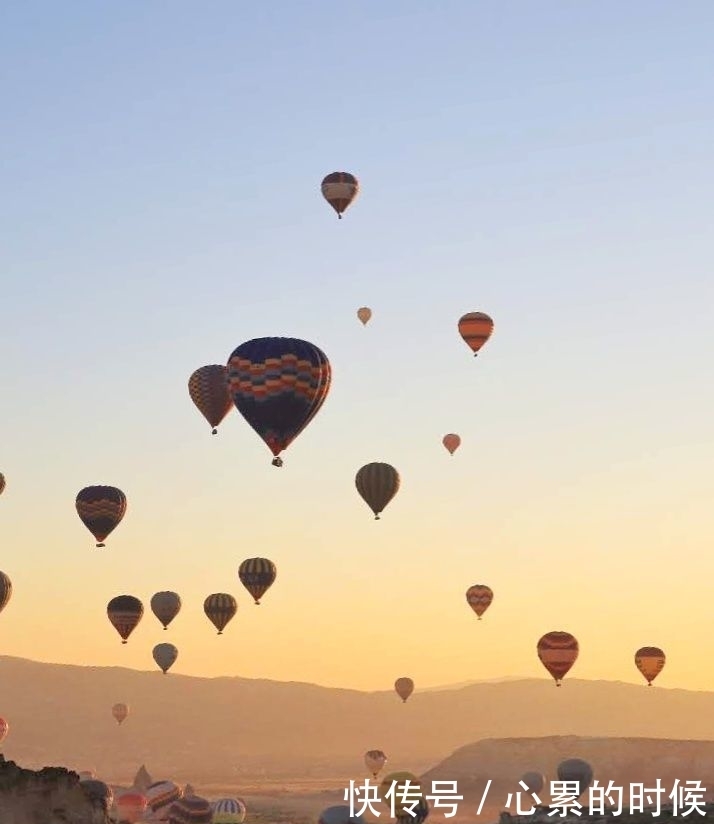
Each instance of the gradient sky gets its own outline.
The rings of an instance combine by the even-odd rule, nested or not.
[[[154,669],[152,645],[172,640],[181,651],[173,672],[299,680],[364,689],[390,688],[396,676],[411,675],[419,686],[513,675],[548,677],[535,655],[537,638],[554,628],[573,632],[582,648],[572,676],[640,681],[632,656],[639,645],[662,645],[669,659],[658,685],[710,689],[714,683],[711,649],[714,436],[712,222],[714,119],[714,6],[709,2],[379,2],[35,2],[5,3],[0,13],[0,314],[1,319],[0,468],[8,482],[0,503],[0,567],[13,579],[14,596],[0,619],[1,653],[49,661]],[[214,438],[187,395],[187,378],[198,365],[225,361],[239,342],[268,334],[304,337],[324,349],[333,364],[333,388],[320,413],[273,469],[267,449],[235,411]],[[128,494],[129,512],[100,551],[73,510],[76,491],[96,482],[117,485]],[[401,472],[402,489],[377,523],[353,487],[356,469],[373,460],[387,460]],[[361,181],[360,197],[340,222],[319,194],[320,179],[333,170],[353,171]],[[258,609],[237,580],[238,564],[257,554],[275,560],[279,578]],[[125,647],[106,618],[106,602],[122,592],[143,598],[147,614]],[[456,332],[457,318],[477,309],[495,318],[495,333],[476,361]],[[202,612],[204,597],[220,590],[237,595],[240,612],[220,639]],[[165,588],[181,593],[184,610],[166,633],[147,608],[152,593]],[[490,584],[496,599],[481,623],[468,608],[463,593],[473,582]],[[460,432],[463,447],[451,458],[440,441],[448,431]],[[374,309],[366,329],[354,314],[365,303]]]

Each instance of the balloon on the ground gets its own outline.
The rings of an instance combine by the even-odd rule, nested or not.
[[[319,824],[364,824],[364,818],[361,816],[350,816],[351,811],[349,805],[336,805],[324,809],[321,813],[318,820]]]
[[[168,780],[152,782],[145,792],[148,804],[152,811],[156,812],[168,806],[183,796],[183,792],[179,785],[172,781]]]
[[[135,824],[140,821],[147,808],[147,799],[143,794],[131,791],[123,793],[115,799],[115,806],[118,816],[118,820],[127,824]]]
[[[234,798],[222,798],[212,802],[213,816],[212,824],[242,824],[246,816],[246,809],[244,804],[240,799]]]
[[[282,466],[280,455],[306,427],[321,408],[329,392],[331,381],[331,367],[326,355],[312,343],[294,338],[269,337],[250,340],[237,347],[230,356],[227,367],[229,392],[238,411],[269,448],[274,457],[273,465]]]
[[[198,796],[193,795],[191,796],[185,796],[176,801],[170,806],[168,814],[168,824],[212,824],[213,813],[210,802],[206,799]]]

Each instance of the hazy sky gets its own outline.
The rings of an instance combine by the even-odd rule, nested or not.
[[[572,676],[639,681],[633,653],[640,645],[660,645],[669,657],[657,684],[708,689],[714,685],[711,651],[714,439],[712,221],[714,118],[713,4],[706,2],[509,2],[374,0],[359,2],[29,2],[4,4],[0,17],[0,254],[2,371],[0,465],[8,486],[0,501],[0,566],[14,581],[14,597],[0,618],[1,652],[42,660],[153,669],[152,645],[172,640],[181,650],[174,672],[273,678],[379,690],[408,674],[421,686],[512,675],[546,675],[535,654],[537,638],[553,628],[573,632],[582,648]],[[304,337],[322,347],[333,365],[333,388],[320,413],[286,453],[283,470],[236,411],[214,438],[186,393],[188,375],[199,365],[222,362],[247,338],[273,335]],[[77,490],[94,483],[118,485],[130,500],[125,520],[100,551],[74,511]],[[356,469],[373,460],[390,461],[402,474],[402,490],[377,523],[353,486]],[[241,560],[260,554],[276,561],[279,580],[256,608],[236,577]],[[319,181],[335,169],[354,172],[363,191],[341,222],[321,197]],[[106,602],[124,592],[144,600],[146,615],[125,648],[106,618]],[[455,331],[458,317],[478,309],[495,319],[495,333],[476,361]],[[240,611],[220,639],[202,612],[203,599],[212,591],[236,594]],[[185,607],[167,633],[149,611],[150,596],[163,588],[179,591]],[[475,582],[492,586],[495,602],[480,624],[466,604],[464,591]],[[454,458],[440,444],[452,430],[464,441]],[[354,314],[365,303],[374,309],[365,328]]]

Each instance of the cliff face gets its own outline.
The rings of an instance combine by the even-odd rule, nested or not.
[[[36,772],[24,769],[0,755],[0,823],[5,824],[100,824],[110,824],[105,803],[102,799],[90,797],[80,785],[78,774],[61,767],[46,767]]]

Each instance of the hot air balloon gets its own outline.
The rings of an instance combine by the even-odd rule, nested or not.
[[[169,809],[168,814],[168,824],[212,824],[213,813],[210,802],[206,799],[198,796],[193,795],[191,796],[186,796],[174,802]]]
[[[407,700],[410,697],[414,690],[414,683],[412,679],[407,677],[400,677],[395,681],[394,688],[396,692],[402,699],[405,704]]]
[[[534,771],[528,771],[521,776],[520,781],[525,784],[529,792],[536,794],[542,790],[545,784],[545,778],[541,773]]]
[[[221,798],[212,803],[213,817],[212,824],[242,824],[246,816],[246,809],[244,804],[240,799],[234,798]]]
[[[361,307],[357,312],[357,316],[364,326],[370,321],[372,314],[372,310],[368,307]]]
[[[359,189],[359,182],[355,176],[346,172],[334,172],[326,176],[321,183],[321,189],[323,197],[337,213],[338,218],[342,219],[342,215],[358,195]]]
[[[466,593],[466,600],[478,617],[481,621],[481,617],[491,604],[493,599],[493,592],[487,585],[477,584],[470,587]]]
[[[0,496],[4,490],[6,486],[6,481],[4,476],[1,472],[0,475]]]
[[[407,804],[402,812],[395,816],[397,824],[422,824],[428,817],[430,813],[430,808],[426,797],[419,797],[413,809],[407,810],[408,805],[411,809],[411,804],[414,794],[410,792],[407,796]],[[397,793],[397,800],[401,797]]]
[[[593,778],[593,771],[590,765],[586,761],[576,758],[563,760],[557,767],[557,776],[559,781],[564,782],[577,782],[579,791],[577,797],[583,794],[589,786]]]
[[[145,793],[149,807],[155,813],[159,810],[172,804],[183,796],[183,791],[174,781],[165,780],[151,783]]]
[[[204,611],[206,615],[218,631],[217,635],[221,635],[224,628],[235,615],[237,610],[237,604],[236,600],[232,595],[224,593],[217,593],[208,596],[204,602]]]
[[[165,675],[175,662],[178,656],[178,650],[173,644],[165,643],[160,643],[154,647],[152,653],[154,660]]]
[[[77,495],[75,504],[78,515],[84,524],[97,541],[96,547],[105,547],[104,541],[123,519],[127,506],[126,497],[122,491],[114,487],[108,486],[90,486],[81,490]]]
[[[99,802],[107,814],[109,812],[114,801],[114,795],[112,789],[104,782],[94,779],[88,779],[86,780],[80,780],[80,786],[88,798],[94,803]]]
[[[375,520],[380,519],[380,514],[394,497],[400,488],[400,476],[396,469],[389,464],[377,462],[373,462],[362,467],[357,473],[355,479],[355,484],[360,495],[375,515]]]
[[[240,565],[238,574],[241,582],[254,599],[256,605],[260,605],[260,599],[274,582],[276,578],[277,572],[275,564],[270,560],[263,558],[253,558],[244,560]]]
[[[494,326],[493,320],[486,314],[481,312],[473,312],[465,314],[461,317],[458,323],[458,330],[463,339],[473,352],[475,357],[491,336]]]
[[[125,720],[129,713],[129,708],[126,704],[122,703],[117,703],[112,707],[112,712],[113,716],[120,726],[124,720]]]
[[[6,607],[12,595],[13,589],[11,580],[4,572],[0,572],[0,613]]]
[[[141,601],[136,597],[129,595],[122,595],[114,598],[110,601],[107,607],[108,618],[122,639],[122,643],[126,644],[128,638],[140,621],[143,615],[144,610]]]
[[[396,818],[408,811],[412,803],[424,797],[419,778],[411,772],[403,771],[389,773],[380,783],[378,793],[381,801],[392,809]]]
[[[151,601],[151,608],[153,613],[163,626],[165,631],[168,626],[178,614],[181,608],[182,604],[180,597],[177,593],[170,591],[164,591],[153,594]]]
[[[380,750],[370,750],[365,753],[364,759],[366,767],[376,779],[377,774],[382,770],[387,760],[387,758],[384,752]]]
[[[665,653],[659,648],[655,647],[641,647],[635,654],[635,663],[638,669],[647,681],[649,687],[662,670],[666,661]]]
[[[457,449],[458,449],[461,443],[461,437],[457,434],[451,433],[444,436],[442,440],[443,445],[452,456]]]
[[[4,718],[0,718],[0,743],[4,740],[7,735],[9,731],[9,724]]]
[[[115,805],[117,812],[119,821],[128,824],[135,824],[140,821],[147,809],[147,799],[143,794],[131,791],[126,791],[115,800]]]
[[[325,354],[313,344],[299,339],[273,337],[249,340],[237,347],[231,355],[227,367],[229,392],[239,412],[267,445],[274,456],[273,466],[282,466],[282,459],[278,457],[306,427],[322,406],[329,391],[331,380],[331,366]]]
[[[351,810],[349,805],[336,805],[324,809],[320,814],[317,824],[364,824],[364,818],[361,816],[351,816]]]
[[[227,371],[224,365],[206,365],[193,372],[189,379],[188,386],[190,396],[193,402],[212,428],[212,434],[217,434],[217,428],[232,408],[233,402],[227,387]]]
[[[563,678],[571,668],[578,657],[579,647],[577,640],[570,633],[559,631],[553,631],[542,636],[537,645],[538,657],[556,682],[556,686],[560,686]]]

